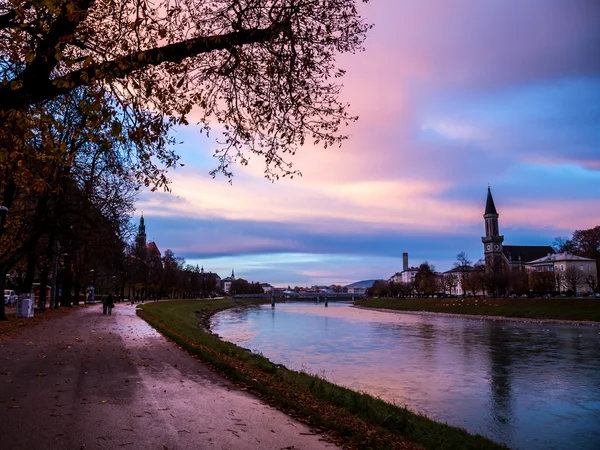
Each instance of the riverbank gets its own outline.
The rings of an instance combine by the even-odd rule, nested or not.
[[[230,379],[243,389],[250,391],[267,402],[297,419],[333,436],[335,443],[346,448],[443,449],[499,449],[504,447],[478,435],[471,435],[462,429],[433,421],[427,418],[368,395],[359,393],[328,382],[317,376],[290,370],[263,357],[230,343],[222,341],[216,336],[202,329],[206,327],[208,318],[217,311],[232,307],[265,303],[265,299],[252,301],[244,300],[234,304],[228,299],[213,300],[167,302],[143,305],[137,313],[159,331]]]
[[[416,314],[441,314],[445,316],[458,317],[482,320],[507,320],[524,322],[547,323],[562,323],[576,325],[583,325],[600,326],[600,299],[589,297],[561,298],[519,298],[515,299],[479,298],[373,298],[357,300],[354,305],[355,307]]]

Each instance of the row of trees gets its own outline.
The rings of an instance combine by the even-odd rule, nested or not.
[[[202,132],[208,134],[213,126],[222,131],[215,141],[216,168],[211,173],[231,177],[231,163],[248,163],[248,153],[260,156],[265,163],[265,176],[272,179],[297,173],[283,157],[294,152],[308,140],[328,146],[341,143],[347,137],[338,130],[355,119],[339,99],[341,72],[334,63],[338,54],[360,50],[369,27],[358,14],[355,0],[215,0],[210,2],[178,1],[117,0],[103,3],[96,0],[54,0],[50,1],[0,0],[0,291],[4,288],[6,273],[14,272],[22,291],[29,291],[35,277],[43,285],[59,276],[63,282],[63,303],[70,304],[70,292],[80,293],[79,287],[94,283],[119,284],[130,274],[140,286],[154,283],[154,277],[144,284],[141,268],[129,268],[130,217],[139,188],[168,189],[167,171],[179,164],[171,132],[174,126],[186,125],[191,110]],[[40,307],[45,307],[45,289],[41,290]],[[0,301],[0,319],[5,319],[4,304]],[[50,306],[57,306],[52,295]]]

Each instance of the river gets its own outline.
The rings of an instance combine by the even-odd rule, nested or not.
[[[597,449],[600,441],[600,327],[547,323],[529,323],[382,312],[353,308],[349,303],[332,303],[327,308],[321,303],[290,303],[226,310],[213,317],[210,328],[224,339],[261,354],[289,368],[319,375],[337,384],[374,395],[434,419],[483,435],[516,449]]]

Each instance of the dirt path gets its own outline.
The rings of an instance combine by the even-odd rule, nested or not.
[[[227,381],[164,338],[136,316],[134,306],[118,304],[112,315],[102,315],[100,305],[85,308],[18,333],[11,338],[0,342],[0,448],[5,449],[310,449],[335,448],[307,427],[234,387]]]

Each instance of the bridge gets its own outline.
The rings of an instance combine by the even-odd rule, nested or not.
[[[283,300],[287,301],[302,300],[314,300],[318,303],[324,303],[325,306],[328,306],[329,301],[354,301],[360,298],[364,298],[366,294],[340,293],[318,293],[293,294],[286,294],[280,293],[270,294],[272,293],[264,294],[249,294],[233,295],[231,300],[235,301],[246,298],[260,298],[271,299],[272,306],[275,306],[276,299],[280,301]]]

